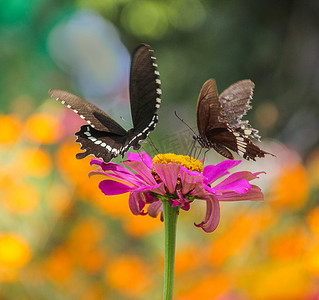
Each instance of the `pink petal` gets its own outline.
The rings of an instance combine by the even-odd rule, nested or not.
[[[162,206],[162,202],[163,201],[160,200],[156,201],[149,205],[147,210],[149,215],[152,217],[156,218],[157,217],[159,213],[161,213],[163,209]]]
[[[216,193],[214,190],[205,185],[201,183],[196,183],[194,189],[188,194],[192,196],[197,196],[199,198],[203,197],[208,196],[213,193],[213,194]]]
[[[258,178],[257,175],[263,172],[256,173],[254,174],[248,171],[240,171],[242,172],[237,172],[231,175],[224,180],[213,188],[214,190],[219,191],[224,191],[228,190],[229,191],[233,191],[239,193],[244,193],[246,189],[250,190],[250,184],[248,181]]]
[[[166,195],[166,192],[165,187],[163,182],[160,183],[153,186],[146,186],[142,188],[138,189],[144,192],[146,192],[150,193],[150,192],[161,195]]]
[[[135,189],[134,187],[126,185],[122,183],[111,180],[104,180],[99,183],[99,187],[104,194],[107,195],[117,195],[126,193],[131,191]]]
[[[98,159],[94,158],[96,159],[92,159],[90,163],[91,165],[95,164],[100,166],[101,167],[103,171],[111,171],[127,173],[131,174],[131,172],[129,170],[122,166],[118,164],[113,163],[113,162],[106,163],[105,164],[103,160]]]
[[[129,161],[138,161],[143,163],[150,169],[152,168],[152,164],[153,162],[151,157],[145,152],[135,153],[130,152],[126,154]]]
[[[189,170],[183,166],[180,166],[180,173],[186,173],[191,176],[200,176],[201,178],[205,178],[204,177],[201,173],[197,171],[193,171]]]
[[[103,175],[109,178],[113,178],[113,179],[122,181],[128,184],[131,184],[135,186],[140,186],[146,183],[145,182],[138,174],[130,173],[132,174],[126,174],[124,177],[123,173],[120,172],[115,174],[113,172],[111,173],[107,173],[100,171],[92,171],[89,173],[89,177],[93,176],[94,175]]]
[[[131,212],[135,215],[137,215],[146,214],[142,212],[143,207],[144,209],[145,203],[142,199],[141,194],[143,193],[135,192],[131,192],[129,198],[129,205]]]
[[[244,179],[249,181],[254,179],[259,178],[256,176],[262,173],[266,173],[265,172],[261,172],[255,173],[254,174],[248,171],[241,171],[239,172],[234,173],[224,180],[221,182],[229,183],[235,181],[239,179]]]
[[[205,219],[199,224],[195,224],[195,226],[200,227],[206,232],[213,232],[217,227],[219,223],[220,217],[220,209],[219,202],[217,198],[213,196],[205,198],[207,207]]]
[[[139,174],[147,184],[151,185],[155,185],[156,183],[156,182],[150,170],[144,163],[137,161],[124,161],[123,164],[131,168]]]
[[[181,204],[176,198],[172,203],[172,207],[176,207],[181,205]]]
[[[156,172],[164,183],[170,193],[174,193],[177,181],[180,168],[181,167],[177,164],[173,163],[169,164],[154,164],[153,166]]]
[[[195,184],[201,182],[203,182],[203,180],[200,173],[192,171],[190,171],[185,168],[181,166],[180,173],[181,180],[182,184],[182,193],[185,194],[186,194],[191,190],[195,188]]]
[[[159,200],[154,196],[152,195],[148,192],[143,192],[144,197],[143,201],[147,204],[149,204],[154,203],[152,202]]]
[[[103,160],[102,159],[94,158],[92,160],[91,158],[90,165],[91,165],[95,164],[101,166],[104,164],[105,164]]]
[[[213,165],[211,165],[204,167],[203,174],[207,179],[207,184],[210,184],[219,178],[229,173],[228,170],[238,165],[242,161],[231,160],[227,160],[220,163],[215,166]]]
[[[223,182],[214,187],[213,190],[218,193],[226,191],[232,191],[238,193],[245,193],[249,190],[251,189],[251,184],[245,179],[239,179],[235,181],[227,184],[226,184]]]
[[[181,206],[182,209],[186,211],[188,211],[190,209],[190,205],[189,201],[185,198],[184,198],[182,193],[179,189],[177,192],[177,194],[182,205]]]
[[[255,185],[252,185],[250,190],[243,194],[239,194],[234,192],[225,192],[220,195],[217,196],[219,201],[244,201],[248,200],[253,201],[262,201],[264,200],[264,196],[259,187]]]
[[[142,179],[140,175],[132,173],[131,171],[120,165],[111,162],[106,164],[102,160],[98,159],[92,159],[91,161],[91,165],[94,164],[100,165],[103,171],[104,171],[108,173],[104,173],[100,171],[91,171],[89,174],[89,178],[93,175],[103,175],[119,180],[126,182],[130,184],[138,185],[143,184],[144,180]]]

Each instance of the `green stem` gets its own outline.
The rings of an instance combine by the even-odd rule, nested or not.
[[[165,232],[165,259],[164,282],[164,300],[172,300],[173,298],[174,275],[175,257],[176,232],[177,219],[178,213],[178,207],[172,207],[171,203],[169,203],[166,199],[162,201],[163,203],[164,224]]]

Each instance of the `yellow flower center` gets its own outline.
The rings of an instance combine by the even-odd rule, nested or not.
[[[169,153],[165,154],[160,154],[156,155],[153,159],[153,163],[156,164],[164,164],[175,163],[183,166],[189,170],[194,171],[202,172],[203,170],[203,166],[201,162],[200,161],[189,156],[179,155]]]

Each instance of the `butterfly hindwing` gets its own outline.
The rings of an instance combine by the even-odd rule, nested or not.
[[[76,157],[79,159],[83,158],[91,154],[98,158],[101,158],[105,161],[109,161],[120,154],[120,150],[126,138],[125,136],[121,136],[113,133],[102,131],[97,130],[89,125],[82,125],[80,131],[76,132],[77,139],[76,141],[81,144],[81,149],[86,151],[77,154]]]
[[[217,152],[221,154],[227,158],[231,159],[227,153],[224,154],[216,150],[215,145],[222,146],[226,147],[234,151],[238,154],[244,158],[248,160],[252,159],[253,161],[257,157],[261,158],[265,156],[265,154],[270,154],[264,151],[257,146],[248,138],[244,136],[240,133],[235,131],[230,130],[226,130],[218,133],[214,135],[214,137],[210,139],[214,141],[213,147]]]

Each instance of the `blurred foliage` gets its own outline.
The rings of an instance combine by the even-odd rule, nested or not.
[[[249,78],[255,82],[254,109],[248,113],[252,123],[266,136],[276,138],[284,145],[274,142],[267,145],[269,151],[277,154],[277,159],[260,160],[254,164],[245,162],[244,169],[266,170],[268,174],[262,176],[266,203],[241,203],[222,206],[221,224],[214,234],[204,234],[191,224],[203,218],[203,209],[195,206],[189,213],[182,213],[179,220],[176,271],[176,300],[209,299],[282,299],[317,299],[319,271],[319,212],[318,208],[319,184],[318,111],[319,29],[317,25],[319,6],[317,1],[222,1],[170,0],[166,1],[124,0],[72,0],[64,1],[12,0],[0,2],[0,129],[0,225],[0,299],[27,299],[161,299],[163,263],[163,228],[159,220],[148,217],[132,216],[127,205],[127,195],[106,197],[97,188],[99,178],[88,179],[89,159],[78,161],[74,156],[80,149],[73,135],[82,123],[74,114],[48,98],[47,91],[53,87],[74,91],[83,96],[96,97],[112,116],[126,116],[129,63],[124,45],[131,51],[140,42],[149,43],[155,50],[161,74],[163,95],[159,126],[152,135],[157,143],[164,144],[165,148],[175,147],[177,138],[191,138],[191,132],[181,133],[184,128],[171,112],[175,110],[192,126],[195,122],[196,100],[202,84],[211,76],[216,79],[220,91],[238,80]],[[210,159],[220,159],[210,151]],[[100,60],[106,52],[109,57],[104,61]],[[94,28],[88,20],[95,20]]]

